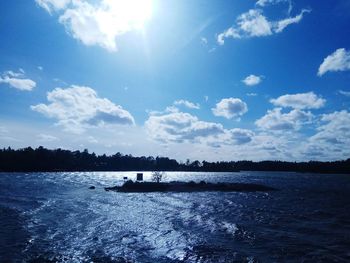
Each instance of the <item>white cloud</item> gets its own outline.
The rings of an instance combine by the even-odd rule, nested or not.
[[[217,42],[221,45],[223,45],[224,44],[225,38],[229,38],[229,37],[238,39],[242,37],[241,36],[238,31],[238,30],[232,27],[229,28],[223,32],[219,34],[218,34],[217,38]]]
[[[162,115],[168,113],[176,113],[181,111],[176,107],[172,105],[170,106],[168,106],[164,109],[166,110],[161,111],[151,110],[146,110],[146,112],[150,115]]]
[[[254,136],[256,135],[252,131],[245,129],[236,128],[229,131],[231,135],[231,139],[237,144],[239,145],[244,144],[251,142]]]
[[[63,9],[72,1],[70,0],[35,0],[38,5],[43,8],[48,12],[51,14],[53,10],[54,11],[58,11]]]
[[[314,142],[320,142],[327,143],[333,145],[350,145],[350,113],[345,110],[338,111],[328,114],[323,114],[321,120],[323,124],[317,128],[318,133],[311,137],[310,140]]]
[[[166,107],[165,111],[166,113],[170,113],[179,112],[179,109],[177,107],[173,106],[169,106],[167,107]],[[161,114],[165,112],[160,112],[162,113],[158,113]]]
[[[14,88],[24,91],[30,91],[34,88],[36,87],[36,82],[30,79],[26,78],[25,73],[21,68],[18,72],[8,71],[4,72],[0,78],[0,84],[2,83],[7,84]]]
[[[250,86],[259,85],[257,84],[261,83],[262,79],[260,76],[257,76],[252,74],[248,76],[244,79],[242,81],[245,85]]]
[[[326,160],[329,160],[330,155],[329,157],[330,152],[329,149],[325,149],[323,146],[319,145],[316,145],[311,143],[305,145],[304,149],[301,150],[301,155],[304,156],[303,161],[307,160],[311,160],[315,159],[319,161],[323,159],[324,159],[325,155],[326,157],[327,155]]]
[[[297,154],[298,150],[295,144],[299,145],[299,142],[306,139],[299,134],[290,130],[286,130],[280,131],[276,130],[264,130],[266,131],[261,131],[254,137],[254,141],[250,144],[251,148],[251,153],[257,155],[257,156],[261,155],[265,157],[258,157],[258,159],[270,159],[288,160],[288,161],[298,159]],[[276,131],[279,133],[276,135]]]
[[[31,109],[40,113],[50,118],[53,118],[58,120],[57,124],[63,126],[65,130],[77,133],[83,132],[87,127],[94,126],[99,126],[107,124],[115,124],[134,125],[134,119],[131,114],[120,106],[113,103],[105,98],[99,98],[96,92],[92,89],[88,87],[74,86],[65,89],[57,88],[47,94],[47,97],[49,104],[39,104],[31,107]]]
[[[255,123],[258,127],[262,129],[271,131],[288,130],[298,130],[305,124],[311,123],[314,115],[310,112],[306,112],[299,109],[294,109],[288,113],[282,113],[282,108],[277,108],[268,111],[266,115],[256,121]]]
[[[345,110],[340,111],[336,111],[332,113],[322,115],[321,120],[321,125],[317,129],[317,133],[309,138],[306,145],[305,149],[302,151],[302,155],[307,157],[308,159],[327,160],[334,160],[345,159],[349,158],[350,152],[350,148],[345,146],[350,145],[350,113]]]
[[[217,41],[220,45],[224,45],[225,38],[232,38],[239,39],[243,37],[254,37],[271,35],[272,33],[271,29],[271,25],[269,21],[267,21],[266,17],[262,15],[262,11],[258,9],[252,9],[247,12],[240,15],[237,19],[237,26],[228,28],[217,36]]]
[[[271,35],[272,33],[272,26],[265,16],[262,15],[262,10],[255,9],[251,9],[246,13],[241,14],[237,19],[237,23],[241,31],[247,34],[247,36],[253,37],[266,36]]]
[[[0,79],[0,83],[4,83],[8,84],[12,87],[21,90],[26,91],[30,91],[34,88],[36,87],[36,82],[30,79],[14,78],[8,77],[4,77]]]
[[[290,17],[276,22],[274,26],[274,30],[276,33],[280,33],[281,32],[288,26],[292,24],[294,24],[298,23],[302,20],[304,13],[309,13],[312,11],[308,9],[303,9],[301,12],[301,13],[294,17]]]
[[[267,6],[268,5],[280,3],[285,2],[289,3],[291,1],[289,0],[258,0],[256,3],[256,5],[263,7]]]
[[[350,91],[339,90],[338,93],[347,97],[350,97]]]
[[[307,92],[309,93],[288,94],[281,96],[276,99],[271,99],[270,102],[276,106],[285,107],[289,107],[297,109],[318,109],[324,106],[326,102],[326,100],[312,92]]]
[[[207,122],[199,120],[197,117],[188,113],[180,112],[173,112],[169,113],[166,113],[162,115],[150,115],[148,120],[145,123],[145,127],[152,139],[165,143],[173,142],[174,143],[192,143],[205,144],[214,147],[219,147],[223,145],[239,145],[249,143],[252,139],[254,135],[253,131],[242,129],[237,129],[227,130],[219,123]]]
[[[325,58],[323,62],[320,66],[318,72],[318,76],[321,76],[328,72],[345,71],[350,70],[350,51],[348,51],[344,48],[339,48],[333,53]]]
[[[108,16],[108,12],[105,14],[105,11],[98,9],[94,6],[84,1],[76,2],[74,8],[67,9],[64,14],[60,16],[59,21],[61,23],[65,26],[68,32],[76,39],[80,40],[84,44],[88,46],[97,45],[101,46],[109,51],[116,51],[117,49],[115,38],[117,35],[125,33],[125,29],[119,29],[117,26],[114,30],[113,27],[108,28],[106,24],[107,20],[112,20],[112,18]],[[113,21],[107,21],[113,26]],[[106,18],[106,21],[103,21],[103,18]]]
[[[263,7],[267,5],[268,4],[274,0],[258,0],[256,3],[256,5]]]
[[[185,140],[192,140],[200,137],[204,137],[213,136],[223,133],[224,130],[221,124],[199,121],[198,118],[188,113],[178,112],[173,112],[168,114],[160,115],[151,115],[145,123],[145,125],[149,133],[154,139],[166,142],[169,141],[178,142],[182,142]]]
[[[11,70],[5,71],[3,74],[3,76],[7,76],[17,78],[22,78],[26,75],[23,75],[26,73],[22,70],[24,69],[19,69],[19,72],[15,72]]]
[[[193,109],[200,109],[200,105],[198,103],[194,103],[186,100],[180,99],[182,100],[178,100],[174,101],[174,105],[182,105],[188,108]]]
[[[215,116],[219,116],[224,117],[228,119],[234,118],[238,118],[247,112],[248,110],[247,104],[241,100],[237,98],[224,98],[226,99],[222,99],[219,103],[217,103],[215,108],[212,108],[212,111]]]
[[[89,46],[96,45],[106,49],[112,52],[117,50],[116,38],[130,31],[142,29],[146,21],[150,18],[152,10],[152,0],[99,0],[94,3],[84,0],[68,0],[64,1],[54,0],[37,0],[37,3],[51,14],[53,10],[59,12],[59,22],[64,25],[67,31],[74,38]]]
[[[298,23],[302,20],[304,13],[308,13],[312,11],[304,8],[299,14],[294,17],[287,17],[283,19],[275,21],[271,21],[263,15],[263,11],[260,9],[250,9],[249,11],[238,16],[236,20],[236,24],[217,35],[217,40],[218,44],[223,45],[226,38],[232,38],[236,39],[254,37],[260,37],[267,36],[271,35],[275,33],[280,33],[288,26],[292,24]]]

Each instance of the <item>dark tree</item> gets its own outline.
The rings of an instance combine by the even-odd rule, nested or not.
[[[350,174],[350,159],[341,161],[327,162],[311,161],[305,162],[265,161],[258,162],[246,161],[215,162],[199,161],[197,160],[192,162],[188,160],[184,163],[180,163],[175,160],[164,157],[135,157],[131,155],[124,155],[119,152],[113,155],[98,155],[91,153],[86,149],[83,151],[72,151],[60,149],[50,150],[41,146],[36,149],[29,147],[21,149],[15,150],[9,147],[0,150],[0,172],[35,172],[44,171],[48,172],[63,171],[198,171],[221,172],[250,171],[286,171],[301,172],[324,173],[346,173]]]

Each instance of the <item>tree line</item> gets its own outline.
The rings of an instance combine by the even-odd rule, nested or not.
[[[35,149],[29,147],[15,150],[9,147],[0,150],[0,172],[47,172],[70,171],[195,171],[218,172],[255,171],[280,171],[303,172],[326,173],[350,173],[350,159],[340,161],[326,162],[315,161],[303,162],[269,161],[262,161],[258,162],[248,161],[223,161],[219,162],[195,161],[178,162],[177,160],[164,157],[147,157],[143,156],[139,157],[135,157],[131,155],[125,155],[118,153],[111,155],[98,155],[91,153],[86,149],[83,151],[73,151],[61,149],[50,150],[41,146]]]

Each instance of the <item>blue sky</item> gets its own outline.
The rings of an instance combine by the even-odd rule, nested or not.
[[[83,149],[108,154],[118,151],[135,155],[169,156],[181,160],[236,160],[243,159],[262,160],[266,159],[297,160],[332,160],[349,158],[350,128],[350,4],[348,0],[327,1],[257,0],[213,1],[191,0],[134,0],[130,1],[112,0],[34,0],[30,1],[1,1],[0,18],[0,146],[17,148],[42,145],[51,148]]]

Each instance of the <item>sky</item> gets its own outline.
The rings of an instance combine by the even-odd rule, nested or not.
[[[136,156],[165,156],[179,160],[285,160],[290,161],[346,159],[350,157],[350,26],[350,2],[346,0],[323,1],[301,0],[169,0],[165,1],[157,0],[15,0],[0,2],[0,147],[22,148],[27,146],[81,150],[87,148],[91,152],[111,154],[119,152]]]

